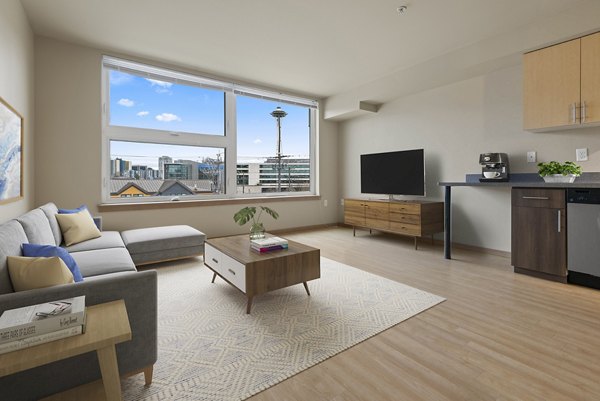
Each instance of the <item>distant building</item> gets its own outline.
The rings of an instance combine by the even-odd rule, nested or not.
[[[172,158],[168,156],[160,156],[158,160],[158,172],[159,176],[158,178],[162,179],[166,178],[164,176],[164,164],[173,162]]]
[[[188,169],[188,179],[194,180],[199,179],[199,163],[191,160],[178,159],[173,162],[186,165]]]
[[[276,158],[267,158],[263,161],[255,161],[237,165],[237,193],[264,193],[277,191],[278,171],[278,164]],[[310,191],[310,159],[306,158],[284,158],[281,163],[280,186],[282,192],[303,191]]]
[[[185,164],[179,163],[165,163],[163,167],[164,167],[164,174],[163,176],[165,180],[169,180],[173,179],[178,180],[186,180],[190,178],[189,166]]]

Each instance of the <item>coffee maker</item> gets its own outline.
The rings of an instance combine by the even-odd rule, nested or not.
[[[504,182],[509,181],[509,163],[507,153],[482,153],[479,158],[479,162],[482,167],[482,174],[478,181],[482,182]]]

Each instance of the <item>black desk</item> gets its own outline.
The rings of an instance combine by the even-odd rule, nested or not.
[[[467,174],[465,182],[439,182],[438,185],[445,187],[444,220],[444,257],[451,260],[451,187],[506,187],[510,188],[514,187],[529,188],[541,187],[546,188],[600,188],[600,173],[594,172],[591,173],[584,173],[576,179],[574,183],[545,183],[541,177],[535,173],[516,173],[510,175],[510,181],[506,182],[479,182],[479,178],[482,174]]]

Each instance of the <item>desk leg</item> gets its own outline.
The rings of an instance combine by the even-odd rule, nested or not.
[[[451,197],[451,186],[445,186],[445,191],[444,214],[444,253],[445,259],[451,259]]]
[[[115,346],[111,345],[97,350],[97,354],[103,381],[107,401],[121,401],[122,399],[120,381]]]

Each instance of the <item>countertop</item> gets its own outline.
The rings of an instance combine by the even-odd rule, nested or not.
[[[594,172],[589,173],[584,173],[572,183],[546,183],[537,173],[518,173],[510,174],[510,180],[507,182],[480,182],[479,178],[482,174],[467,174],[465,181],[458,181],[454,182],[450,181],[437,183],[440,186],[462,186],[485,187],[514,187],[567,188],[600,188],[600,173]]]

